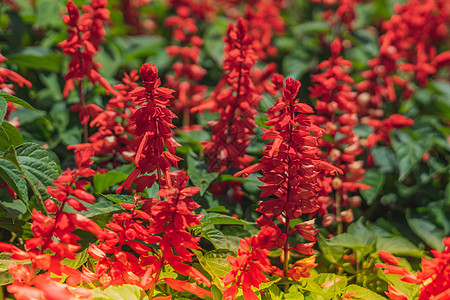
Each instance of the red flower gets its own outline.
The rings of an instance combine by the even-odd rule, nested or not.
[[[223,68],[226,72],[208,99],[190,111],[195,112],[209,109],[213,112],[219,111],[219,119],[209,123],[212,129],[211,141],[201,142],[205,149],[205,155],[210,159],[208,163],[210,170],[222,172],[229,167],[243,168],[249,164],[253,157],[246,155],[246,149],[249,144],[249,138],[253,133],[256,110],[260,97],[256,91],[250,75],[250,71],[257,59],[253,49],[251,38],[248,33],[246,21],[240,18],[236,27],[230,24],[225,39],[225,59]]]
[[[266,256],[271,252],[267,249],[273,249],[275,229],[267,226],[261,228],[261,230],[257,236],[247,237],[240,241],[240,249],[238,249],[237,257],[229,256],[227,260],[231,265],[232,268],[223,279],[224,286],[231,285],[224,291],[224,295],[223,299],[234,300],[239,287],[242,288],[245,299],[258,299],[251,287],[259,288],[260,283],[270,281],[263,272],[271,273],[277,270],[277,268],[272,266],[268,257]]]
[[[129,124],[135,127],[134,132],[135,138],[134,145],[134,151],[136,154],[134,159],[136,168],[116,191],[119,192],[124,188],[129,189],[132,183],[138,183],[140,192],[147,186],[151,186],[155,180],[148,176],[138,178],[138,176],[153,172],[157,170],[158,178],[162,180],[162,174],[167,175],[171,166],[177,167],[177,162],[181,159],[175,155],[176,149],[179,145],[171,136],[172,120],[176,115],[170,111],[169,106],[174,90],[163,87],[160,87],[161,82],[158,76],[158,70],[155,65],[145,63],[140,69],[140,73],[144,87],[137,87],[129,94],[134,104],[142,106],[131,115]],[[166,146],[167,151],[163,150]]]
[[[99,43],[103,41],[105,33],[103,22],[109,21],[109,12],[106,8],[107,0],[93,0],[91,5],[84,5],[83,8],[84,13],[80,16],[78,8],[72,0],[68,0],[67,5],[68,15],[63,15],[63,22],[71,28],[67,30],[69,37],[59,44],[66,55],[72,56],[69,65],[69,71],[64,78],[66,82],[63,93],[64,97],[67,97],[69,93],[75,86],[74,80],[81,81],[85,75],[93,84],[98,83],[108,92],[115,94],[116,92],[110,85],[98,72],[100,65],[92,59],[99,49]]]
[[[249,167],[235,174],[236,177],[243,174],[245,178],[251,173],[261,170],[263,176],[258,178],[266,185],[262,187],[261,198],[275,196],[273,200],[260,201],[258,211],[263,214],[257,221],[260,226],[266,225],[275,229],[277,233],[275,237],[279,247],[283,249],[284,267],[284,275],[298,279],[296,266],[289,272],[289,251],[295,250],[301,253],[309,255],[315,253],[311,248],[313,243],[290,246],[287,239],[288,235],[292,234],[296,231],[309,240],[314,240],[315,231],[309,223],[300,225],[293,230],[289,230],[288,224],[291,219],[298,219],[302,214],[313,213],[318,210],[317,197],[317,192],[321,190],[321,184],[318,178],[321,172],[343,172],[317,156],[318,148],[317,139],[323,134],[323,130],[312,124],[310,117],[305,114],[313,112],[312,108],[296,99],[300,86],[300,82],[289,78],[283,91],[283,95],[269,111],[269,121],[265,124],[272,127],[264,131],[263,139],[271,141],[263,151],[263,156],[258,164]],[[271,219],[275,217],[284,226],[283,233]]]

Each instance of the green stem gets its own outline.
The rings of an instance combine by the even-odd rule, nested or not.
[[[82,80],[80,80],[78,85],[80,101],[82,108],[83,110],[85,106],[86,105],[84,96],[83,89]],[[82,124],[83,126],[83,142],[86,143],[88,142],[88,124]]]
[[[336,191],[336,212],[337,230],[337,235],[340,235],[343,231],[343,227],[341,215],[341,197],[339,191]]]

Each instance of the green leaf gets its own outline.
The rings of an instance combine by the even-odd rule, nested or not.
[[[10,231],[14,233],[18,236],[25,240],[34,236],[31,230],[31,224],[22,220],[17,219],[15,220],[7,218],[0,218],[0,228],[3,228]]]
[[[62,20],[60,14],[61,10],[64,6],[60,0],[40,0],[37,2],[36,13],[36,21],[32,26],[37,28],[50,26],[56,26],[62,24]]]
[[[285,300],[302,300],[304,299],[303,292],[295,285],[293,285],[289,287],[288,292],[283,295],[282,299]]]
[[[363,300],[361,299],[367,300],[365,299],[376,300],[386,300],[386,298],[378,294],[373,292],[370,290],[363,287],[357,285],[351,284],[346,287],[344,292],[343,293],[345,294],[353,292],[358,292],[351,296],[351,299],[355,299],[353,300],[359,299]]]
[[[0,176],[14,191],[19,198],[27,202],[28,200],[28,189],[26,181],[19,169],[15,165],[9,161],[0,157]]]
[[[103,196],[107,199],[113,202],[118,204],[123,203],[134,203],[134,197],[133,195],[129,195],[111,194],[100,194]]]
[[[339,294],[343,291],[347,284],[347,278],[333,273],[321,273],[319,274],[311,277],[311,280],[316,283],[322,288],[322,292],[334,296]]]
[[[187,160],[187,171],[194,186],[201,188],[200,194],[202,197],[211,183],[217,177],[217,173],[209,173],[207,167],[203,161],[199,160],[197,156],[192,152],[190,152],[187,157],[186,162]]]
[[[5,98],[1,96],[0,97],[0,123],[2,123],[6,114],[7,110],[7,103]]]
[[[208,225],[210,226],[203,226],[199,228],[200,230],[200,235],[204,237],[210,241],[216,249],[226,249],[227,247],[227,241],[224,235],[220,230],[216,229],[213,225]]]
[[[110,286],[105,289],[97,288],[93,289],[94,293],[94,299],[97,300],[147,300],[149,299],[147,295],[144,290],[140,287],[136,285],[124,284],[125,285],[114,286]]]
[[[386,174],[387,173],[392,173],[397,167],[397,163],[396,159],[392,150],[387,147],[383,146],[376,146],[370,149],[372,156],[373,154],[374,161],[377,167],[379,167],[380,171]]]
[[[11,124],[9,122],[3,121],[1,125],[0,126],[0,151],[5,151],[11,146],[17,146],[22,144],[23,142],[23,137],[20,131]]]
[[[384,184],[385,180],[385,176],[380,170],[376,169],[370,169],[365,172],[364,177],[364,179],[360,182],[371,186],[371,188],[369,189],[365,189],[361,190],[361,194],[362,196],[365,200],[368,205],[371,205],[380,193]]]
[[[396,236],[392,237],[378,237],[376,244],[376,251],[386,251],[398,256],[423,257],[426,253],[404,237]]]
[[[204,215],[204,216],[201,220],[202,224],[197,226],[218,225],[250,225],[254,224],[253,222],[249,222],[244,220],[240,220],[233,217],[217,213],[208,213]]]
[[[11,102],[22,106],[33,110],[39,113],[41,113],[30,105],[30,104],[23,100],[17,97],[11,95],[4,91],[0,90],[0,94],[7,102]]]
[[[17,65],[22,68],[27,68],[36,69],[54,72],[59,72],[61,68],[63,60],[62,53],[57,53],[43,48],[35,47],[29,47],[20,52],[13,54],[8,57],[8,64],[13,64]]]
[[[406,217],[408,224],[413,232],[423,240],[427,245],[436,250],[441,251],[444,249],[444,244],[443,246],[442,241],[446,236],[443,230],[438,229],[434,224],[429,221],[425,219],[419,218],[410,217],[410,213],[406,213]]]
[[[77,269],[81,267],[87,261],[90,256],[87,251],[87,249],[84,249],[84,250],[76,254],[76,259],[70,259],[66,258],[61,261],[61,263],[74,269]]]
[[[46,191],[48,186],[53,186],[53,180],[57,179],[59,175],[59,170],[54,161],[50,159],[46,150],[38,144],[27,143],[20,146],[16,149],[12,147],[9,148],[4,157],[7,159],[17,167],[26,179],[38,200],[41,209],[45,210],[44,202],[44,198],[50,197]]]
[[[227,249],[219,249],[217,250],[210,251],[202,255],[197,255],[199,261],[202,266],[210,275],[213,279],[213,281],[218,288],[222,290],[223,288],[223,284],[220,278],[224,277],[231,269],[231,265],[228,263],[227,258],[229,256],[236,256],[236,253]]]
[[[434,136],[433,134],[422,135],[418,140],[415,140],[411,137],[405,132],[400,131],[396,131],[392,140],[392,144],[397,158],[399,170],[399,181],[403,181],[420,161],[421,157],[430,149],[433,144]]]
[[[101,193],[116,184],[124,181],[128,176],[127,174],[115,171],[109,171],[109,172],[101,174],[97,174],[93,176],[93,181],[94,185],[95,193]]]

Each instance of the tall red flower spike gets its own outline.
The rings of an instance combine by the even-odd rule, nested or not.
[[[103,22],[109,21],[109,10],[106,8],[107,0],[92,0],[91,5],[83,5],[84,12],[81,16],[78,8],[72,0],[68,0],[67,5],[68,15],[63,15],[63,22],[71,28],[66,31],[70,34],[68,38],[59,44],[65,54],[72,57],[69,64],[69,71],[65,76],[65,86],[63,92],[64,97],[67,97],[70,91],[74,89],[75,85],[75,80],[80,81],[86,76],[93,84],[98,83],[108,92],[115,94],[116,92],[111,86],[98,72],[100,65],[93,60],[93,56],[99,51],[99,44],[103,41],[105,33]]]
[[[440,299],[450,299],[450,237],[446,237],[443,241],[445,247],[442,252],[431,250],[434,258],[431,260],[422,257],[422,271],[418,271],[417,274],[412,273],[402,267],[398,266],[397,258],[391,254],[383,251],[379,251],[379,256],[384,263],[375,264],[377,268],[382,268],[384,274],[394,274],[402,276],[401,281],[414,284],[421,284],[420,289],[421,291],[417,300]],[[391,299],[407,299],[406,295],[391,285],[389,285],[389,291],[385,294]]]
[[[345,26],[347,30],[353,30],[355,17],[356,17],[355,10],[356,5],[362,1],[360,0],[312,0],[312,2],[316,2],[324,4],[328,8],[332,9],[325,11],[323,15],[324,19],[328,21],[332,27],[341,24]]]
[[[319,150],[317,140],[323,135],[324,130],[314,125],[307,114],[313,113],[312,108],[296,99],[301,83],[290,78],[286,82],[282,97],[269,110],[269,119],[266,125],[271,127],[264,130],[263,139],[268,140],[267,146],[263,151],[263,156],[258,163],[238,172],[234,176],[242,175],[246,177],[255,172],[260,171],[264,174],[260,179],[265,185],[261,187],[261,198],[271,197],[272,199],[258,202],[260,207],[256,210],[263,214],[257,221],[260,226],[268,226],[276,229],[277,246],[282,249],[283,271],[284,275],[298,280],[298,265],[289,266],[289,252],[294,250],[304,255],[313,255],[315,251],[311,248],[316,240],[313,220],[297,224],[294,228],[290,229],[289,224],[290,220],[299,218],[304,214],[313,213],[318,210],[317,193],[321,190],[320,173],[338,172],[342,174],[340,169],[321,159],[317,155]],[[295,245],[289,245],[288,236],[296,232],[309,242]],[[274,217],[283,225],[282,230],[273,222]]]
[[[322,150],[319,155],[343,171],[345,175],[340,178],[333,176],[323,176],[322,181],[325,187],[320,193],[319,201],[322,208],[318,211],[319,215],[328,213],[328,208],[331,204],[334,209],[333,215],[327,215],[323,220],[323,224],[327,226],[331,217],[337,219],[337,232],[342,233],[342,221],[349,222],[353,221],[353,214],[351,209],[343,212],[342,208],[350,206],[358,206],[360,197],[356,195],[351,197],[350,193],[370,187],[357,181],[361,181],[365,172],[362,161],[357,161],[356,157],[364,151],[359,138],[353,131],[354,126],[359,124],[358,113],[357,93],[352,90],[353,79],[343,71],[352,65],[350,61],[346,60],[340,55],[342,48],[340,39],[335,39],[331,45],[332,56],[319,64],[318,68],[321,72],[312,76],[313,85],[309,89],[311,98],[318,98],[315,107],[317,114],[312,116],[315,124],[327,130],[328,137],[319,139],[319,145]]]
[[[48,187],[47,192],[53,197],[45,201],[46,208],[53,216],[45,215],[34,209],[31,217],[33,221],[31,228],[34,237],[25,241],[26,252],[10,244],[0,243],[0,250],[11,253],[11,258],[17,260],[30,260],[32,264],[22,264],[12,263],[9,269],[15,280],[8,288],[9,293],[14,293],[17,299],[93,299],[93,292],[78,286],[82,281],[90,282],[89,278],[81,272],[62,263],[63,258],[76,259],[76,252],[81,248],[76,242],[81,238],[72,232],[78,228],[92,233],[101,240],[110,235],[96,224],[93,220],[76,213],[69,213],[64,211],[65,206],[69,205],[77,211],[86,209],[80,201],[91,203],[96,199],[85,190],[86,180],[79,180],[79,177],[91,176],[97,173],[88,167],[93,163],[89,160],[93,154],[92,150],[76,151],[75,161],[77,166],[75,170],[67,169],[58,179],[53,182],[56,188]],[[64,284],[56,282],[50,276],[51,272],[57,276],[68,275]],[[35,275],[37,268],[47,272],[36,276]]]
[[[245,14],[244,18],[248,21],[249,33],[252,39],[252,46],[259,59],[265,61],[268,57],[272,57],[276,55],[278,51],[276,47],[272,43],[272,37],[276,34],[283,34],[285,30],[285,24],[283,19],[281,16],[280,8],[282,4],[282,1],[272,0],[265,0],[261,1],[254,1],[245,7]]]
[[[176,10],[177,15],[166,18],[165,22],[166,26],[173,28],[173,36],[178,45],[171,45],[166,48],[168,55],[177,59],[172,66],[173,74],[167,75],[167,86],[177,91],[173,105],[176,112],[183,116],[183,128],[185,131],[202,127],[193,125],[193,119],[190,112],[191,108],[197,106],[204,100],[207,87],[199,83],[206,74],[206,70],[200,66],[200,56],[203,39],[197,36],[198,30],[194,16],[201,18],[206,16],[196,14],[196,5],[204,5],[204,13],[208,13],[208,7],[213,8],[208,1],[174,0],[169,2]]]
[[[175,171],[170,174],[171,180],[170,185],[162,185],[158,194],[162,199],[142,199],[136,195],[134,204],[130,203],[121,204],[123,208],[130,211],[119,214],[115,214],[112,221],[106,226],[116,233],[102,240],[98,246],[90,245],[89,254],[99,262],[94,273],[85,268],[85,274],[90,276],[90,278],[99,280],[102,285],[106,286],[111,285],[134,284],[153,291],[157,282],[164,281],[172,288],[181,291],[187,291],[202,297],[206,295],[213,297],[210,292],[189,282],[166,278],[159,278],[163,266],[169,265],[179,274],[191,277],[198,283],[210,286],[210,281],[196,269],[185,263],[192,261],[193,254],[189,249],[199,249],[198,242],[200,238],[193,238],[187,230],[199,224],[202,215],[194,215],[193,211],[200,206],[190,198],[200,190],[195,187],[186,187],[189,178],[184,171]],[[126,245],[131,247],[138,255],[127,252],[121,248]],[[159,243],[157,247],[151,246]],[[141,209],[138,207],[143,204]]]
[[[138,191],[142,191],[145,187],[150,186],[154,183],[156,179],[162,180],[163,173],[169,179],[169,171],[171,166],[177,167],[177,162],[182,159],[175,155],[176,147],[181,146],[171,137],[172,120],[177,117],[168,107],[172,98],[174,90],[159,86],[162,83],[158,77],[158,70],[156,66],[148,63],[144,63],[139,70],[144,87],[137,87],[129,94],[134,104],[141,107],[132,114],[130,118],[130,125],[135,126],[134,132],[135,136],[134,148],[135,156],[134,160],[136,169],[133,171],[117,190],[118,194],[123,188],[129,189],[132,183],[136,183],[138,187]],[[157,170],[157,175],[145,175],[153,172]],[[138,178],[139,174],[144,176]]]
[[[205,149],[205,155],[210,159],[208,163],[210,170],[221,172],[230,167],[239,168],[245,167],[254,159],[246,154],[246,149],[250,142],[249,137],[253,135],[256,108],[261,97],[257,92],[250,76],[250,71],[257,59],[251,43],[251,38],[248,34],[246,21],[242,18],[237,21],[237,26],[230,24],[227,31],[227,35],[224,39],[225,43],[225,59],[223,68],[225,73],[210,97],[197,107],[193,108],[192,112],[201,112],[208,109],[212,112],[219,112],[219,120],[210,122],[212,133],[212,141],[201,142]]]

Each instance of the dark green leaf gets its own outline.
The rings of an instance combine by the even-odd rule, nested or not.
[[[129,195],[111,194],[100,194],[103,196],[107,199],[113,202],[118,204],[123,203],[134,203],[134,197],[133,195]]]
[[[3,121],[0,126],[0,151],[5,151],[11,146],[17,146],[22,144],[23,142],[23,137],[19,130],[16,128],[11,124],[5,121]]]
[[[94,182],[94,188],[96,193],[101,193],[108,189],[114,185],[121,182],[125,180],[128,176],[127,174],[115,171],[109,171],[109,172],[101,174],[97,174],[93,176]]]
[[[433,145],[434,135],[430,134],[425,135],[420,137],[420,139],[416,140],[412,138],[405,132],[398,131],[394,134],[394,138],[392,140],[392,144],[395,151],[398,163],[399,173],[399,181],[403,181],[420,161],[421,158],[431,147]]]
[[[240,220],[233,217],[217,213],[207,213],[201,220],[202,224],[197,226],[218,225],[249,225],[254,224],[253,222],[249,222],[244,220]]]
[[[393,153],[392,150],[387,147],[383,146],[376,146],[370,149],[373,156],[375,164],[379,167],[380,171],[384,173],[392,173],[397,167],[397,162]]]
[[[7,110],[7,103],[5,98],[1,96],[0,97],[0,123],[2,123],[6,114]]]
[[[224,235],[220,230],[216,229],[213,225],[208,225],[210,226],[204,226],[199,228],[200,232],[199,230],[200,235],[209,240],[213,245],[216,249],[226,249],[227,247],[227,241]]]
[[[366,184],[372,187],[369,189],[365,189],[361,190],[361,194],[362,196],[365,200],[368,205],[371,205],[376,198],[380,193],[385,181],[385,176],[380,170],[376,169],[371,169],[367,170],[361,183],[362,183]]]
[[[207,167],[203,161],[199,160],[193,152],[190,152],[187,157],[187,171],[194,186],[201,188],[200,195],[204,195],[208,187],[211,183],[217,177],[217,173],[209,173]]]
[[[405,238],[398,236],[394,236],[392,237],[378,237],[376,244],[376,251],[386,251],[399,256],[422,257],[425,255],[424,251],[420,249],[415,245]]]
[[[28,201],[28,189],[26,181],[19,169],[12,163],[6,159],[0,158],[0,176],[14,191],[18,197],[26,202]]]
[[[31,224],[22,220],[17,219],[15,220],[7,218],[0,218],[0,228],[3,228],[10,231],[14,233],[18,236],[25,240],[34,236],[31,230]]]
[[[23,68],[39,69],[42,70],[54,72],[59,72],[61,68],[62,64],[63,58],[62,54],[50,51],[46,49],[35,47],[29,47],[31,48],[26,48],[22,51],[14,54],[8,57],[8,63],[17,65]]]
[[[0,96],[2,96],[7,102],[11,102],[22,106],[33,110],[39,113],[39,112],[28,103],[25,101],[21,99],[11,95],[4,91],[0,90]]]
[[[412,231],[418,235],[426,244],[436,250],[441,251],[444,249],[444,244],[443,246],[442,241],[446,236],[443,230],[439,229],[432,223],[426,219],[410,217],[408,213],[406,218],[409,225]]]

